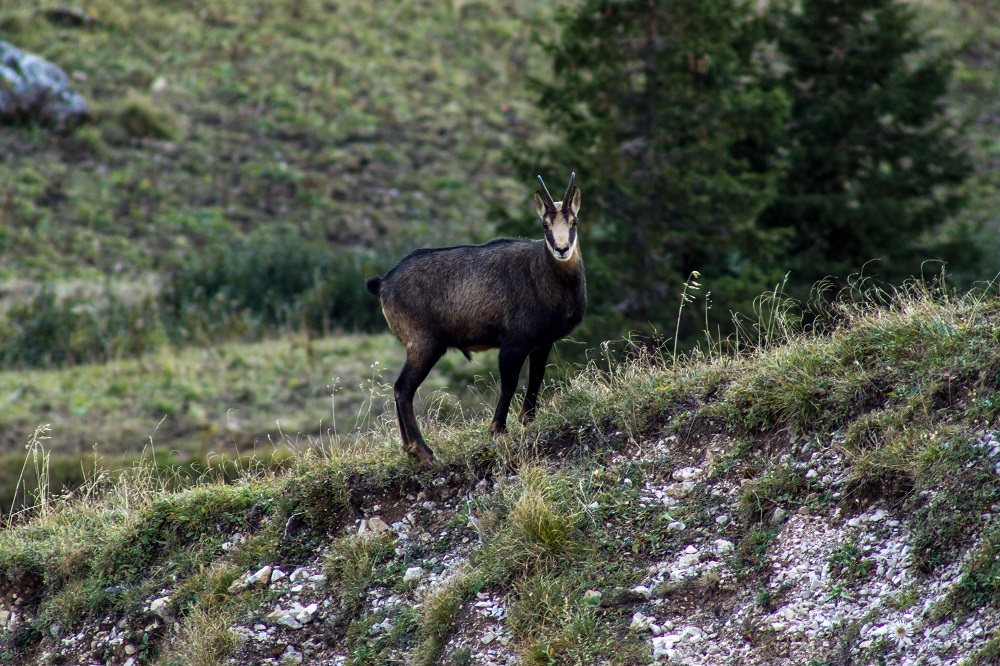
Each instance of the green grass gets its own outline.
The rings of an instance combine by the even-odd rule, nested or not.
[[[0,396],[7,398],[0,421],[0,506],[9,508],[25,465],[24,448],[44,413],[50,424],[45,445],[49,457],[48,474],[52,489],[77,486],[96,469],[112,470],[127,467],[144,455],[162,465],[197,463],[204,466],[253,454],[264,459],[313,446],[351,446],[356,434],[391,423],[392,383],[403,360],[403,348],[390,336],[343,336],[314,339],[303,335],[251,344],[233,343],[205,349],[164,347],[140,358],[54,370],[9,371],[0,373]],[[446,356],[421,388],[423,410],[444,419],[477,414],[494,399],[495,354],[476,355],[472,364],[458,354]],[[31,464],[25,481],[31,495],[38,482]]]
[[[982,521],[983,508],[999,504],[992,460],[980,437],[998,421],[994,398],[1000,376],[996,326],[1000,302],[987,292],[960,297],[917,285],[889,297],[829,305],[831,325],[731,355],[720,349],[678,360],[647,351],[621,363],[602,359],[551,388],[534,424],[494,440],[483,421],[449,410],[432,411],[424,430],[438,454],[437,467],[422,471],[398,449],[394,423],[376,412],[354,432],[296,452],[284,468],[246,467],[236,481],[213,473],[185,480],[145,462],[118,476],[93,477],[71,498],[48,493],[0,535],[0,594],[29,594],[36,616],[0,654],[0,664],[24,661],[45,643],[53,625],[78,628],[101,616],[129,613],[163,587],[171,587],[171,605],[189,647],[155,636],[149,654],[170,663],[209,660],[241,649],[227,628],[261,606],[261,592],[229,592],[234,575],[268,563],[308,562],[326,547],[326,568],[338,607],[330,627],[352,664],[385,665],[406,655],[427,664],[443,656],[450,637],[467,629],[462,616],[478,590],[504,597],[513,649],[529,664],[632,664],[648,658],[647,638],[627,629],[632,613],[643,604],[627,595],[646,576],[648,563],[666,561],[683,551],[693,535],[719,530],[713,517],[727,511],[735,584],[752,590],[762,611],[778,604],[769,585],[772,546],[784,527],[771,519],[775,508],[855,515],[871,502],[885,499],[911,521],[914,573],[934,576],[965,554],[958,583],[931,610],[937,620],[1000,607],[996,581],[996,531]],[[486,490],[462,501],[448,525],[450,536],[433,545],[352,533],[359,507],[409,502],[421,492],[468,493],[486,478]],[[406,595],[402,577],[410,563],[447,550],[464,537],[472,550],[458,577],[433,592],[422,609],[408,603],[373,611],[368,599],[373,588]],[[673,472],[714,441],[733,441],[733,448],[716,452],[707,475],[739,489],[729,497],[698,488],[670,510],[643,502],[643,487],[671,482]],[[873,573],[860,541],[842,543],[829,559],[833,595],[849,595]],[[842,459],[847,477],[829,489],[804,473],[813,451]],[[707,579],[658,588],[653,594],[674,600],[733,593]],[[662,439],[672,443],[666,458],[636,457],[637,447]],[[598,606],[583,598],[591,588],[623,603]],[[237,530],[248,539],[229,554],[220,545]],[[273,363],[299,353],[311,364],[304,348],[278,347]],[[374,636],[370,627],[388,617],[394,629]],[[913,605],[912,593],[891,601],[892,607]],[[770,649],[770,634],[757,632],[760,650]],[[335,341],[310,341],[331,354]],[[674,519],[687,523],[686,532],[667,528]],[[173,354],[175,377],[185,377]],[[872,656],[890,648],[878,642]]]
[[[29,0],[0,8],[0,30],[7,40],[58,63],[94,108],[95,122],[65,139],[24,127],[5,133],[0,170],[0,208],[10,221],[0,236],[0,245],[19,252],[2,252],[0,277],[21,279],[146,273],[206,246],[220,228],[234,234],[290,221],[330,250],[328,243],[398,248],[482,238],[488,231],[486,211],[494,199],[527,209],[524,187],[512,184],[500,157],[512,134],[538,129],[523,74],[543,72],[546,63],[530,32],[549,28],[554,7],[524,2],[426,3],[411,1],[386,5],[357,1],[283,0],[260,7],[220,2],[208,3],[90,0],[80,7],[99,20],[77,29],[53,24],[39,10],[45,2]]]

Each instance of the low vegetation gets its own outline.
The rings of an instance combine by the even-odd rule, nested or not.
[[[645,564],[681,554],[688,539],[669,525],[680,521],[699,534],[718,529],[713,518],[732,501],[692,486],[689,495],[667,511],[646,499],[646,490],[709,451],[709,478],[733,481],[738,512],[722,533],[735,544],[732,557],[738,585],[756,592],[761,609],[778,603],[766,581],[773,574],[769,553],[784,531],[779,513],[853,516],[876,504],[913,517],[911,570],[920,578],[959,564],[957,584],[931,610],[942,621],[1000,605],[995,564],[1000,534],[982,512],[1000,504],[991,449],[1000,445],[992,435],[1000,406],[995,318],[1000,305],[987,291],[959,298],[942,291],[915,286],[875,302],[844,302],[828,307],[829,324],[767,344],[735,354],[714,351],[680,359],[642,351],[625,363],[597,360],[580,373],[547,389],[536,423],[496,440],[485,431],[488,413],[432,416],[424,426],[439,455],[435,468],[421,471],[398,449],[398,434],[390,421],[356,434],[350,446],[315,438],[282,469],[248,465],[234,482],[209,472],[184,489],[158,469],[142,463],[117,477],[94,475],[72,496],[45,495],[0,536],[0,598],[30,618],[5,640],[0,664],[37,657],[57,631],[76,631],[104,617],[129,617],[166,589],[180,630],[161,629],[141,640],[148,663],[217,663],[245,648],[228,627],[258,616],[269,592],[230,586],[240,574],[276,560],[290,567],[324,552],[328,589],[338,608],[326,631],[350,664],[383,664],[410,653],[420,663],[464,663],[470,652],[447,647],[470,619],[462,609],[481,592],[505,597],[512,649],[527,663],[636,663],[648,657],[648,643],[629,627],[634,586],[645,577]],[[383,512],[417,510],[420,494],[428,498],[466,496],[438,528],[449,534],[438,543],[402,541],[391,532],[355,534],[352,521],[378,504]],[[402,575],[412,563],[457,543],[470,543],[466,562],[416,608],[403,603],[372,615],[370,593],[377,588],[408,594]],[[847,594],[874,574],[863,541],[846,541],[827,560],[835,594]],[[652,591],[679,601],[699,593],[724,604],[728,594],[709,578]],[[846,474],[841,484],[821,483],[805,472],[812,460],[825,455],[841,460]],[[668,446],[669,457],[651,461],[650,446]],[[995,640],[982,646],[980,662],[995,651]]]

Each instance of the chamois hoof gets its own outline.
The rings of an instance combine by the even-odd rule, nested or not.
[[[415,458],[419,466],[425,468],[431,466],[435,461],[435,457],[433,451],[425,445],[421,447],[420,445],[408,447],[404,444],[403,451],[412,457]]]
[[[501,424],[495,421],[490,423],[489,429],[490,433],[495,436],[500,436],[506,433],[507,428],[505,424]]]

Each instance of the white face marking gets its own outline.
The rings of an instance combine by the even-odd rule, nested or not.
[[[547,216],[543,218],[546,230],[545,237],[546,246],[554,258],[561,262],[566,262],[572,259],[576,250],[578,237],[572,224],[562,212],[562,202],[555,202],[556,213],[552,217]]]
[[[557,261],[564,262],[571,260],[575,252],[577,244],[577,240],[574,238],[573,242],[568,251],[566,251],[564,255],[557,252],[549,242],[546,236],[545,242],[546,246],[551,254]]]

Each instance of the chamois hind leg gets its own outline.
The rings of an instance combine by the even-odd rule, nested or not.
[[[531,352],[529,359],[529,377],[525,396],[519,416],[520,421],[525,425],[534,420],[538,394],[540,389],[546,368],[547,360],[552,344],[547,344]]]
[[[394,393],[397,415],[402,439],[403,451],[416,457],[421,465],[429,465],[434,459],[433,451],[426,445],[419,429],[413,406],[413,400],[417,389],[427,376],[431,369],[443,354],[445,350],[429,347],[424,348],[413,345],[407,347],[407,359],[394,385]]]
[[[526,352],[519,348],[500,347],[498,361],[499,370],[501,381],[501,394],[489,429],[492,434],[503,434],[506,430],[506,422],[511,401],[516,390],[519,376],[522,367],[527,356]]]

